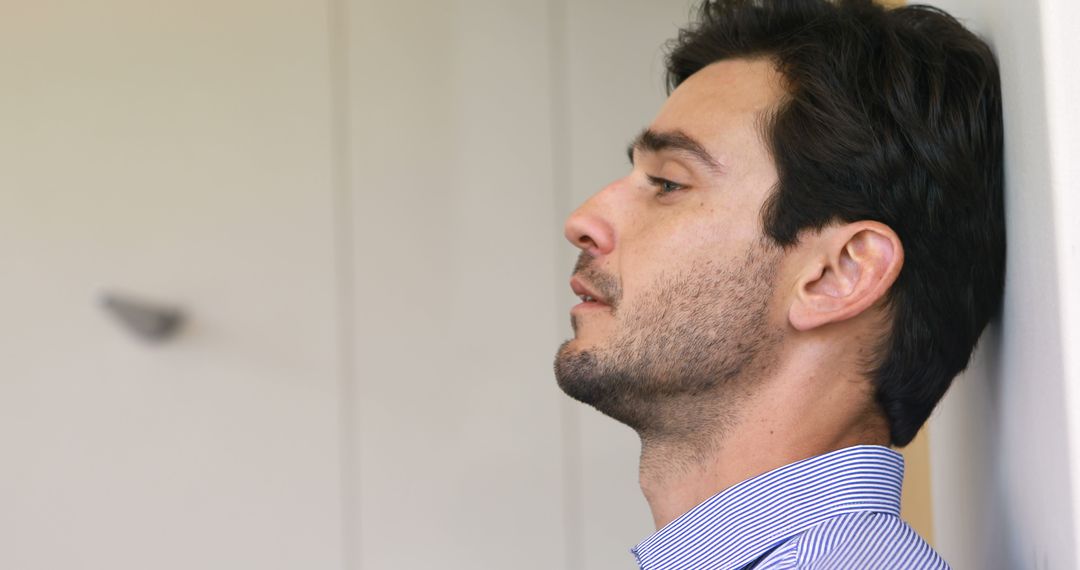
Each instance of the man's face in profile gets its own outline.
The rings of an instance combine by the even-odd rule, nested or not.
[[[572,281],[576,294],[592,297],[571,310],[575,336],[560,348],[556,361],[556,376],[565,392],[644,433],[694,429],[695,425],[679,425],[678,418],[695,416],[687,406],[709,407],[698,412],[723,414],[706,394],[718,394],[731,403],[769,363],[784,333],[784,316],[773,296],[782,275],[782,250],[763,238],[760,210],[778,180],[775,167],[761,137],[766,114],[776,106],[783,91],[771,61],[739,59],[712,63],[675,89],[648,130],[633,144],[633,171],[598,192],[566,221],[566,237],[582,251]]]

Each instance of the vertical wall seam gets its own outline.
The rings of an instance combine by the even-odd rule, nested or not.
[[[553,293],[555,297],[555,307],[561,307],[566,285],[559,268],[564,267],[562,231],[562,215],[572,208],[570,165],[572,154],[570,136],[567,73],[567,40],[564,27],[566,22],[566,0],[548,0],[548,54],[551,154],[552,165],[553,235],[554,274]],[[564,398],[559,407],[562,451],[563,523],[565,566],[568,570],[582,570],[583,558],[582,465],[580,443],[580,428],[574,410]],[[554,333],[561,334],[563,329],[559,328]]]
[[[356,512],[358,501],[353,480],[357,472],[354,402],[354,339],[354,271],[351,146],[349,23],[348,0],[329,0],[327,13],[330,89],[331,97],[330,124],[333,177],[333,217],[335,241],[336,299],[338,428],[341,565],[346,570],[360,570],[360,562],[355,553],[359,552],[359,518]]]

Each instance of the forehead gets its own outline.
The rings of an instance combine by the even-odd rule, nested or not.
[[[721,159],[746,151],[764,150],[760,135],[760,119],[763,114],[776,106],[784,94],[782,78],[771,59],[765,58],[724,60],[708,65],[687,79],[670,95],[650,127],[659,131],[680,130],[699,140],[712,152],[716,152]]]

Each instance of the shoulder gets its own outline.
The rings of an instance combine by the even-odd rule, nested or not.
[[[871,512],[834,517],[803,532],[776,554],[786,558],[789,565],[800,569],[817,570],[859,568],[922,570],[948,570],[948,565],[915,531],[898,517],[891,514]]]
[[[868,512],[848,516],[836,517],[812,528],[799,537],[798,567],[810,569],[853,568],[899,568],[917,570],[948,569],[947,565],[927,543],[905,522],[892,514]]]

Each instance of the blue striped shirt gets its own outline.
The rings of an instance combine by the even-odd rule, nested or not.
[[[793,463],[739,483],[709,498],[631,549],[643,570],[694,570],[865,569],[948,569],[947,565],[899,516],[904,463],[902,455],[883,446],[864,445],[846,448]]]

